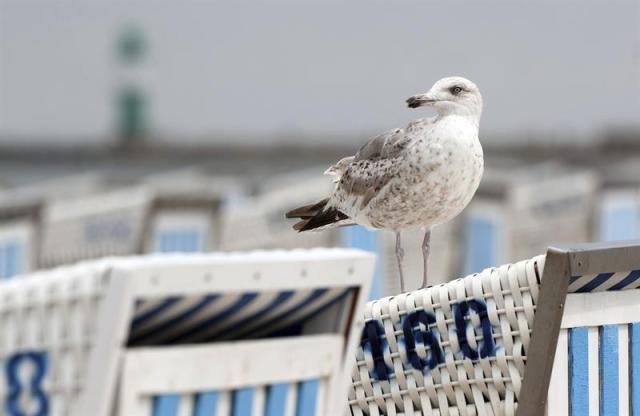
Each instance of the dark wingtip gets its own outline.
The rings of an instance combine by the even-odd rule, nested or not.
[[[325,206],[328,201],[328,197],[318,202],[310,205],[302,206],[289,211],[285,213],[285,218],[289,219],[294,218],[309,218],[317,214],[319,210],[321,210]]]
[[[299,221],[293,225],[293,229],[299,233],[303,231],[304,226],[310,221],[306,219],[304,220]]]

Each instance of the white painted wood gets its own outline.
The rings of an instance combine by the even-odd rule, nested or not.
[[[599,362],[599,327],[590,327],[588,331],[588,362],[589,392],[589,416],[599,416],[600,385]]]
[[[329,406],[329,402],[328,392],[329,382],[327,378],[323,378],[318,380],[318,384],[316,404],[316,410],[315,415],[321,415],[328,414],[327,410]],[[346,395],[345,398],[346,401]]]
[[[261,386],[257,388],[256,387],[253,399],[252,414],[254,416],[264,416],[265,411],[267,391],[267,387]]]
[[[136,402],[140,396],[153,396],[163,394],[192,394],[204,391],[232,390],[250,386],[268,385],[274,382],[297,382],[303,380],[328,377],[341,359],[343,340],[340,335],[315,335],[292,338],[177,347],[132,349],[126,352],[120,391],[120,415],[138,416],[128,409],[136,409]],[[216,363],[215,371],[202,371],[202,363]],[[344,395],[326,397],[329,402],[344,402]]]
[[[549,387],[547,407],[547,414],[550,416],[569,416],[569,372],[568,349],[568,330],[562,328],[559,335],[553,369]]]
[[[192,394],[181,395],[177,416],[192,416],[195,409],[195,400],[196,396]]]
[[[637,322],[640,312],[640,289],[619,291],[569,294],[566,301],[562,323],[562,328],[568,328],[588,326],[598,326],[614,324],[625,324]]]
[[[347,287],[362,286],[362,290],[367,293],[374,267],[374,256],[370,253],[353,250],[313,250],[289,253],[276,253],[271,256],[227,256],[189,256],[191,262],[179,261],[180,255],[174,260],[158,256],[155,260],[114,266],[118,268],[125,267],[131,274],[134,294],[149,297],[200,294],[204,291],[214,291],[221,294],[236,293],[249,287],[256,291],[272,291],[286,289],[306,289],[318,287]],[[176,274],[181,279],[175,279]]]
[[[618,347],[619,369],[619,416],[630,416],[630,405],[629,388],[630,384],[629,371],[629,326],[625,324],[618,326]]]
[[[232,393],[229,391],[221,391],[219,394],[218,399],[216,416],[231,416],[232,412]]]
[[[72,407],[71,415],[78,416],[92,415],[99,416],[108,416],[112,414],[116,387],[116,382],[128,328],[132,316],[134,303],[127,274],[123,272],[109,273],[110,284],[95,322],[96,328],[96,338],[89,359],[87,373],[87,382],[81,391],[77,403]]]
[[[330,397],[338,397],[342,399],[328,402],[327,410],[330,414],[337,415],[343,411],[344,402],[347,396],[348,388],[350,384],[350,376],[354,364],[354,360],[364,326],[364,311],[371,288],[372,281],[370,277],[374,273],[373,262],[371,269],[365,272],[371,274],[363,274],[364,280],[361,280],[361,288],[357,293],[357,298],[354,304],[353,316],[350,325],[350,330],[346,339],[344,355],[338,369],[334,372],[327,388],[329,392]],[[360,268],[364,268],[364,263]]]
[[[298,387],[297,383],[291,383],[288,390],[287,399],[285,410],[285,416],[296,416],[296,410],[298,391]]]

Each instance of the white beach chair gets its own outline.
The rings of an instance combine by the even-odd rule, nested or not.
[[[0,376],[0,401],[7,416],[46,415],[71,416],[258,415],[335,415],[343,409],[352,357],[355,353],[363,323],[353,318],[362,314],[374,267],[373,255],[353,250],[311,250],[305,251],[229,254],[157,256],[107,259],[36,273],[0,285],[0,364],[5,370]]]
[[[545,256],[495,268],[441,285],[371,302],[366,306],[365,327],[353,372],[348,404],[351,415],[503,415],[536,416],[629,415],[640,410],[640,324],[640,266],[640,243],[611,245],[593,245],[549,250]]]

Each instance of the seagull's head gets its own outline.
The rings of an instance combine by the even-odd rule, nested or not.
[[[479,119],[482,111],[482,97],[478,88],[474,83],[469,80],[462,77],[455,76],[439,79],[427,93],[415,95],[406,100],[407,104],[410,108],[415,108],[423,106],[432,106],[442,115],[449,114],[453,114],[473,117]]]

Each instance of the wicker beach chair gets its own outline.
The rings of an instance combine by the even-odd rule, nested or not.
[[[353,415],[427,415],[431,416],[484,415],[550,416],[631,415],[640,410],[640,324],[640,249],[639,243],[591,245],[567,248],[550,248],[545,256],[495,268],[441,285],[370,302],[365,310],[365,327],[356,358],[348,400],[349,413]]]

